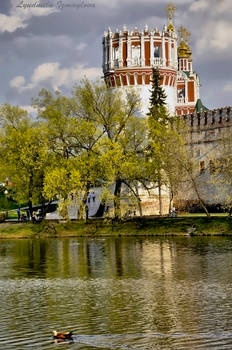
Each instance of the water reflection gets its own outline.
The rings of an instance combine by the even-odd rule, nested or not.
[[[109,349],[194,349],[194,347],[222,349],[232,348],[232,321],[230,316],[232,304],[232,240],[228,238],[193,238],[164,239],[158,238],[110,238],[102,239],[76,238],[66,239],[1,241],[0,250],[0,342],[5,350],[34,348],[41,349],[50,349],[55,348],[50,339],[51,329],[61,329],[73,330],[78,336],[75,343],[66,346],[71,349],[90,349],[94,348]]]

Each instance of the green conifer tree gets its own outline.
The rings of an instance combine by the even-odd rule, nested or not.
[[[147,113],[148,117],[149,136],[149,140],[150,158],[151,162],[154,166],[154,170],[151,175],[154,179],[153,181],[157,183],[159,196],[159,210],[161,216],[162,214],[162,193],[161,195],[162,186],[165,182],[164,163],[164,147],[165,143],[162,136],[166,133],[166,129],[168,125],[169,115],[167,110],[165,106],[166,95],[163,89],[160,85],[161,78],[159,72],[157,68],[153,67],[152,72],[152,80],[151,78],[152,87],[150,91],[151,95],[149,100],[150,102],[149,112]]]
[[[149,100],[150,102],[149,112],[146,114],[152,119],[157,121],[162,124],[166,124],[168,120],[168,113],[166,107],[165,108],[166,102],[166,97],[167,97],[163,88],[161,87],[160,83],[161,77],[158,68],[153,67],[152,72],[152,80],[151,78],[152,87],[150,91],[151,95]]]
[[[150,99],[150,106],[149,111],[150,113],[153,106],[156,106],[160,107],[165,105],[166,103],[165,101],[167,96],[166,95],[163,89],[160,85],[161,76],[160,75],[158,68],[153,67],[152,72],[152,77],[151,81],[152,85],[152,89],[150,90],[151,94]]]

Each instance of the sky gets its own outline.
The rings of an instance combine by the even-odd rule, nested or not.
[[[31,98],[36,97],[40,89],[58,90],[67,95],[71,93],[73,86],[85,76],[92,79],[102,78],[102,38],[104,31],[110,27],[113,31],[122,29],[125,24],[130,31],[136,26],[141,31],[147,23],[149,30],[157,27],[161,30],[168,21],[167,14],[164,9],[170,0],[52,0],[0,0],[0,103],[8,103],[21,106],[31,112]],[[189,44],[192,51],[193,67],[200,77],[201,85],[200,95],[204,105],[211,109],[232,105],[232,71],[231,67],[232,57],[232,0],[173,0],[176,10],[174,20],[174,24],[177,31],[181,24],[191,32]]]

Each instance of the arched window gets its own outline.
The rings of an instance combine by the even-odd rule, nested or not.
[[[118,55],[119,51],[118,50],[119,48],[118,47],[114,47],[113,54],[113,59],[116,60],[119,58]]]
[[[161,52],[160,48],[162,47],[158,46],[154,46],[154,58],[160,58],[161,56]]]
[[[140,51],[140,46],[138,45],[136,46],[132,46],[132,64],[135,65],[139,65],[140,63],[140,55],[141,53],[140,54],[141,49]]]
[[[119,53],[119,48],[118,47],[114,47],[113,52],[114,67],[118,67],[118,63]]]

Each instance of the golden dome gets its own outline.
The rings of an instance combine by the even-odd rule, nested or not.
[[[190,58],[192,53],[192,52],[189,47],[188,42],[189,36],[191,35],[189,31],[188,31],[183,27],[181,26],[178,31],[179,31],[181,38],[180,44],[178,48],[178,58]]]
[[[167,28],[168,32],[169,30],[174,32],[174,25],[170,22]]]

